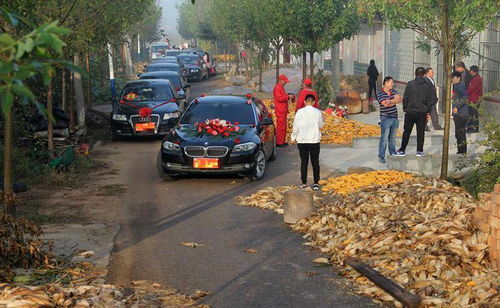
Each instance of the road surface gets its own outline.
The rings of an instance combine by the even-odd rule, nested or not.
[[[269,163],[266,178],[259,182],[248,182],[238,177],[187,177],[174,182],[163,182],[156,173],[155,164],[156,155],[160,147],[160,140],[123,140],[106,145],[114,149],[117,165],[128,188],[116,218],[122,225],[115,241],[108,278],[110,283],[127,284],[134,280],[145,280],[158,281],[188,294],[200,289],[211,292],[201,301],[216,307],[365,307],[373,305],[369,299],[355,295],[351,292],[346,279],[338,276],[332,267],[314,267],[312,260],[320,255],[303,245],[304,239],[282,222],[282,216],[268,210],[235,206],[234,196],[250,194],[265,186],[298,184],[298,157],[294,148],[279,149],[278,160]],[[213,79],[202,83],[193,83],[192,97],[222,86],[222,82]],[[179,242],[195,242],[205,245],[195,248],[182,246]],[[257,249],[255,254],[244,252],[246,248]]]

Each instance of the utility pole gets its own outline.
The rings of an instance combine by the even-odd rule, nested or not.
[[[110,87],[112,99],[114,99],[116,96],[116,88],[113,63],[112,53],[112,49],[110,44],[109,43],[107,44],[108,54],[109,71],[110,81]]]
[[[137,34],[137,49],[138,61],[141,61],[141,51],[140,38],[140,34]]]

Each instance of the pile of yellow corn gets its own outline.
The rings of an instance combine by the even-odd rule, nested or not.
[[[372,125],[356,121],[338,117],[334,115],[323,113],[324,123],[322,130],[322,136],[321,143],[350,144],[354,137],[359,137],[380,136],[380,126]],[[289,106],[287,134],[286,141],[290,142],[290,136],[292,131],[296,105],[290,102]],[[262,100],[270,110],[276,123],[276,117],[273,109],[269,108],[273,104],[273,100]]]
[[[384,185],[394,183],[399,183],[413,178],[413,175],[403,172],[391,170],[379,170],[360,174],[354,174],[338,177],[333,177],[326,180],[321,180],[319,185],[322,185],[322,191],[329,192],[342,195],[346,195],[365,187],[375,185]]]

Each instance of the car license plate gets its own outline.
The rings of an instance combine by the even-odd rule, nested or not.
[[[144,123],[136,123],[135,126],[135,130],[138,132],[148,131],[151,130],[155,130],[155,123],[153,122],[148,122]]]
[[[215,158],[194,158],[193,161],[193,168],[202,169],[216,169],[220,168],[220,166],[219,159]]]
[[[197,72],[197,69],[191,69],[191,72]]]

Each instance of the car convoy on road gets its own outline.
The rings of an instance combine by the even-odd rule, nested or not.
[[[151,62],[146,67],[143,73],[138,74],[138,80],[133,80],[126,83],[117,99],[114,99],[111,117],[112,139],[124,137],[157,136],[164,136],[157,158],[157,169],[161,178],[168,181],[173,180],[184,174],[204,174],[208,173],[241,175],[251,180],[259,180],[264,177],[267,167],[267,162],[276,159],[276,131],[271,114],[260,100],[249,94],[245,96],[211,96],[203,95],[190,100],[191,85],[186,82],[190,80],[203,81],[216,74],[213,65],[210,69],[202,56],[206,53],[200,49],[184,50],[170,50],[160,44],[156,44],[154,52],[151,52]]]

